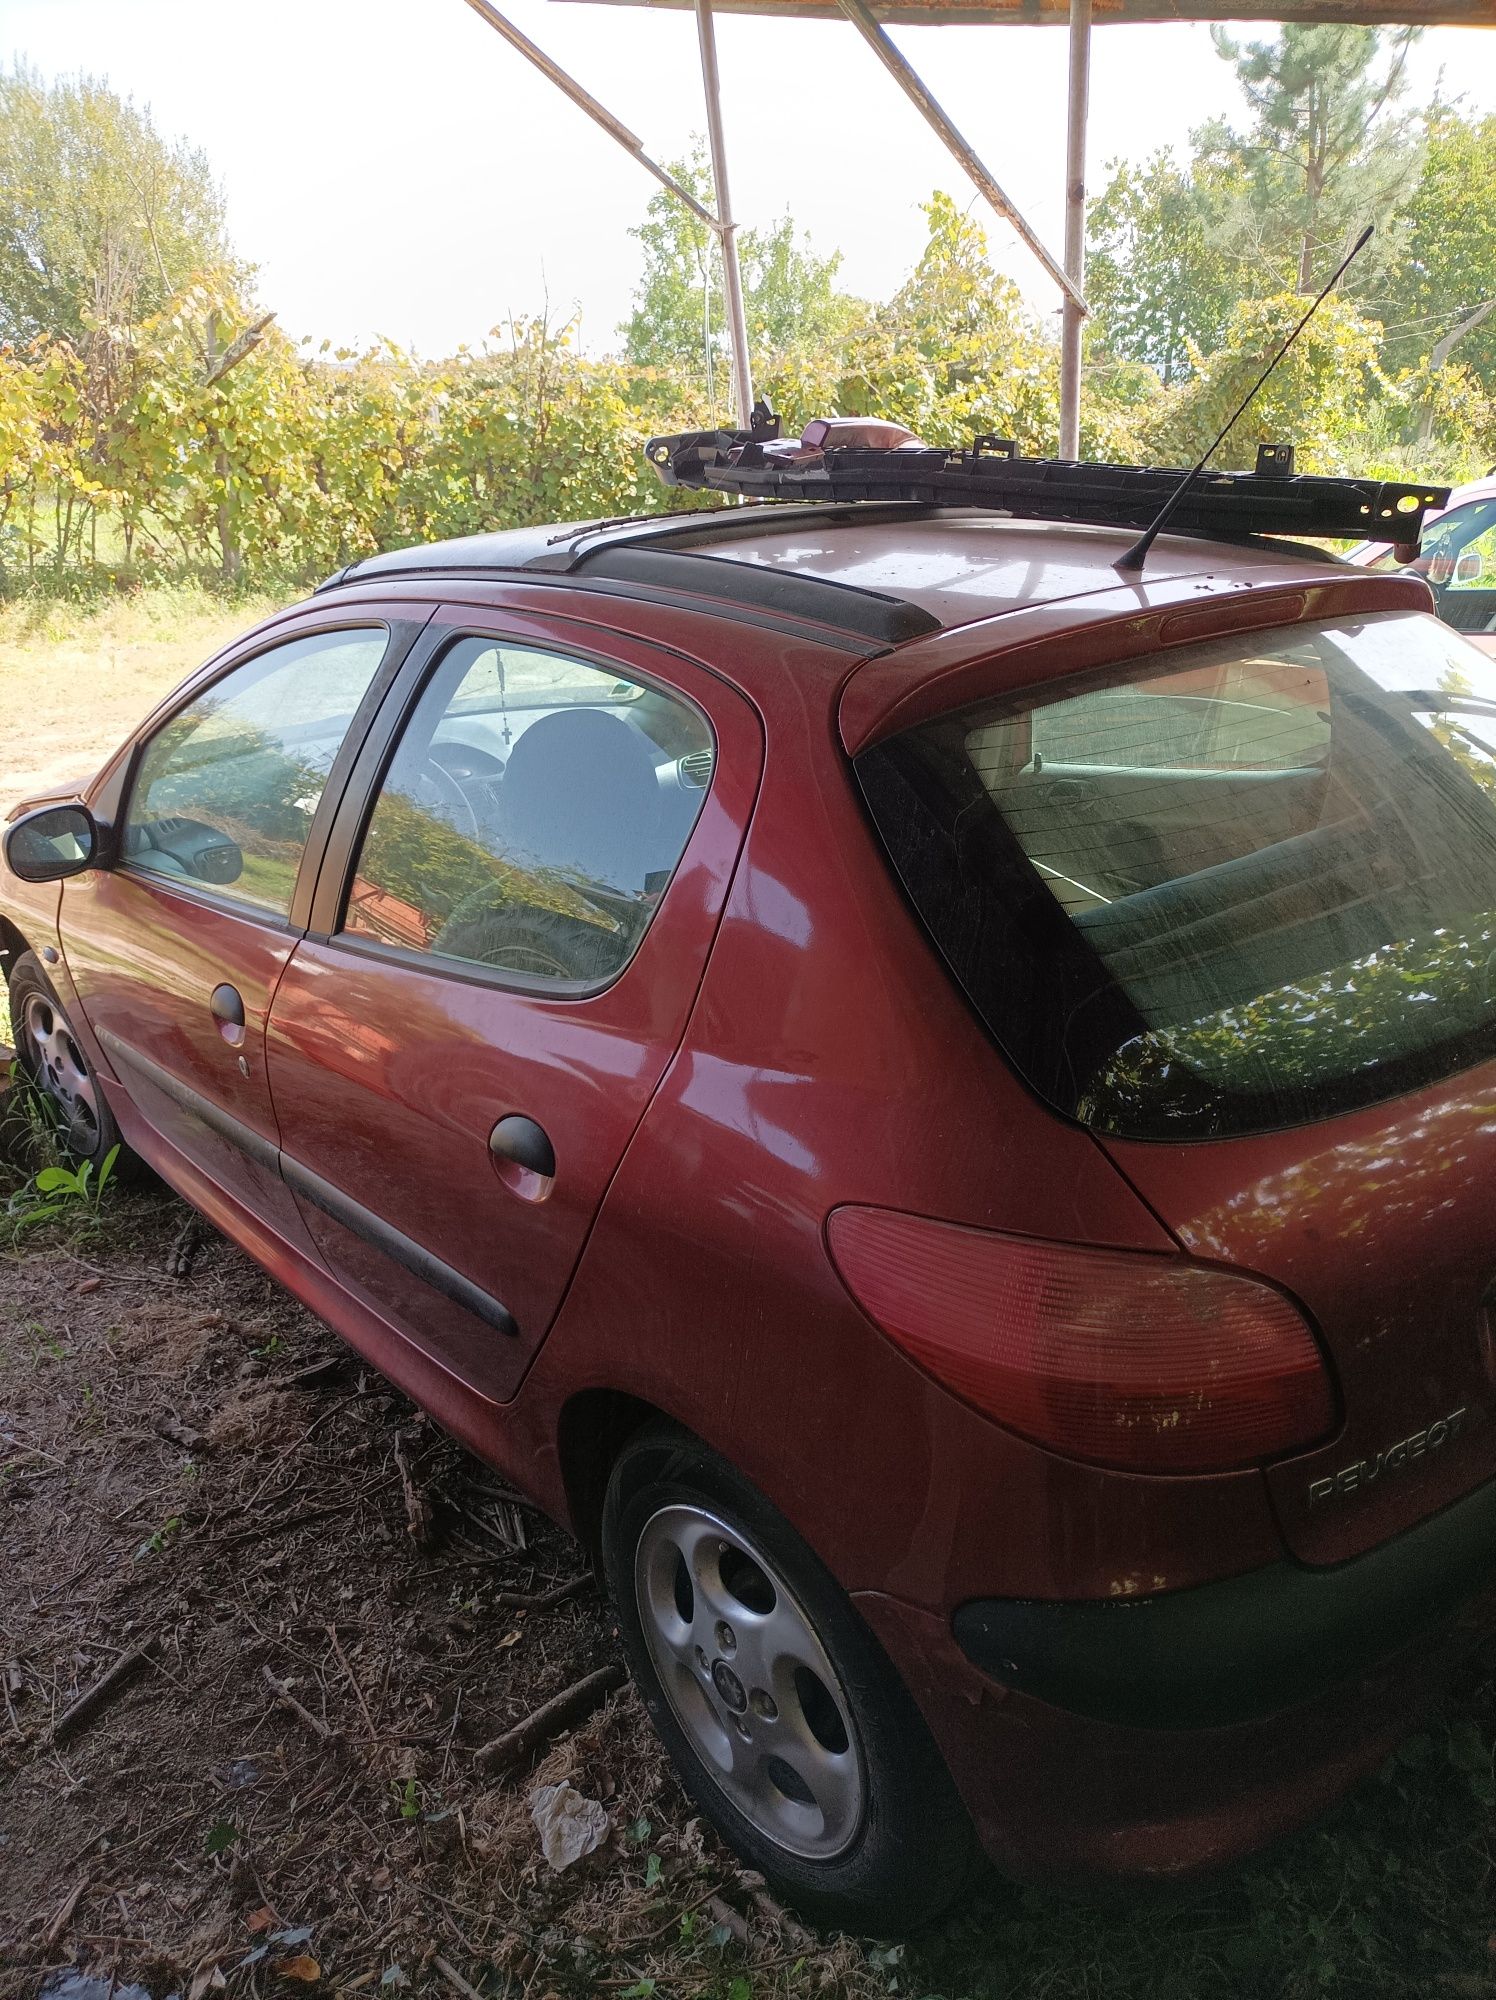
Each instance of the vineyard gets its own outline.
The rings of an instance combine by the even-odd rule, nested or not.
[[[696,218],[662,192],[636,230],[642,269],[617,355],[579,352],[574,323],[517,315],[453,356],[429,361],[385,343],[355,353],[287,334],[232,251],[206,160],[163,141],[133,108],[88,79],[48,87],[22,69],[0,80],[0,590],[75,594],[143,582],[198,580],[268,590],[296,588],[374,549],[530,522],[650,511],[668,503],[641,455],[649,435],[728,421],[720,268]],[[1397,110],[1403,37],[1316,27],[1245,52],[1221,42],[1259,116],[1247,131],[1202,127],[1189,158],[1117,163],[1092,207],[1081,456],[1169,464],[1186,462],[1211,438],[1366,218],[1378,225],[1374,246],[1277,373],[1223,462],[1250,465],[1259,438],[1293,443],[1301,470],[1461,480],[1496,461],[1496,121],[1443,103]],[[757,386],[791,431],[823,414],[878,415],[904,423],[932,445],[966,446],[978,432],[1013,438],[1025,454],[1053,453],[1058,430],[1058,333],[998,270],[976,215],[939,190],[926,200],[923,254],[891,299],[867,302],[837,288],[838,257],[818,257],[788,215],[742,242]],[[675,170],[710,196],[701,153]]]

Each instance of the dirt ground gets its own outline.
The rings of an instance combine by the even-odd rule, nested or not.
[[[549,1697],[620,1656],[613,1624],[576,1547],[446,1439],[228,1244],[210,1234],[188,1276],[166,1275],[185,1209],[159,1185],[107,1190],[101,1205],[16,1234],[27,1178],[0,1168],[0,1371],[0,2000],[167,2000],[268,2000],[353,1993],[682,2000],[899,1994],[961,2000],[1188,2000],[1217,1995],[1496,1995],[1496,1783],[1491,1775],[1496,1656],[1470,1664],[1456,1701],[1327,1823],[1202,1887],[1090,1903],[991,1884],[910,1942],[815,1937],[774,1904],[694,1816],[628,1688],[508,1771],[485,1772],[475,1753]],[[607,1812],[609,1832],[599,1851],[558,1873],[544,1860],[530,1805],[537,1786],[565,1780]],[[135,1652],[140,1666],[70,1727],[74,1702]],[[101,1983],[48,1984],[83,1968]]]
[[[0,606],[0,818],[21,796],[94,771],[165,693],[221,646],[275,608],[272,599],[253,599],[228,604],[198,590],[153,590],[86,608],[40,599]]]
[[[506,1774],[484,1775],[474,1751],[583,1675],[620,1658],[612,1623],[576,1546],[423,1423],[410,1406],[219,1238],[210,1238],[189,1277],[167,1278],[165,1258],[186,1212],[161,1190],[107,1196],[109,1226],[32,1249],[0,1269],[0,1996],[29,2000],[58,1966],[103,1966],[156,1995],[366,1990],[464,1990],[469,1977],[514,1994],[640,1989],[667,1967],[671,1992],[767,1992],[803,1958],[841,1994],[884,1990],[860,1946],[814,1939],[767,1903],[687,1809],[631,1691],[617,1693],[561,1741]],[[604,1806],[612,1829],[604,1849],[558,1873],[543,1859],[529,1803],[536,1786],[563,1780]],[[57,1721],[122,1656],[149,1653],[116,1695],[70,1731]]]

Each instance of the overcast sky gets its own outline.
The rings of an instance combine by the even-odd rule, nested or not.
[[[581,312],[583,345],[596,352],[612,346],[637,272],[637,246],[628,235],[656,184],[457,0],[0,0],[0,48],[51,75],[86,70],[151,108],[160,129],[203,146],[223,183],[234,244],[259,267],[259,292],[288,331],[357,345],[378,333],[433,357],[478,340],[509,311]],[[916,205],[936,184],[968,199],[964,178],[847,23],[771,21],[723,15],[718,30],[735,205],[742,223],[767,224],[788,207],[822,253],[843,252],[842,283],[865,296],[887,297],[916,258],[924,229]],[[996,176],[1056,252],[1061,240],[1066,34],[1062,28],[898,28],[893,33]],[[509,15],[631,126],[658,159],[677,157],[704,123],[691,13],[555,0],[503,0]],[[1109,160],[1183,142],[1193,124],[1238,105],[1231,73],[1201,26],[1103,27],[1094,32],[1089,171],[1094,186]],[[1496,30],[1430,30],[1413,59],[1412,95],[1424,100],[1440,78],[1474,110],[1496,111]],[[1013,232],[991,220],[994,255],[1045,311],[1055,302]]]

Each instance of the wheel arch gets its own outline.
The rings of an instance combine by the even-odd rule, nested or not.
[[[670,1423],[680,1432],[696,1436],[667,1411],[646,1400],[620,1390],[599,1387],[577,1391],[563,1406],[557,1426],[557,1453],[572,1529],[595,1564],[600,1558],[604,1504],[613,1468],[626,1444],[642,1430],[655,1423]]]
[[[0,970],[7,980],[18,958],[32,949],[28,941],[20,930],[4,916],[0,916]]]

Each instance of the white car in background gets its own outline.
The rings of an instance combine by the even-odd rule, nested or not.
[[[1427,517],[1418,544],[1363,543],[1348,553],[1349,562],[1381,570],[1409,568],[1425,576],[1434,593],[1438,615],[1488,655],[1496,658],[1496,469],[1484,479],[1455,488],[1445,509]]]

